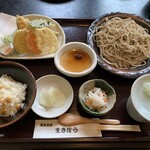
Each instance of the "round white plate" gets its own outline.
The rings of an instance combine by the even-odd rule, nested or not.
[[[72,87],[68,81],[62,77],[61,77],[57,75],[47,75],[40,78],[36,81],[37,85],[37,94],[34,102],[32,106],[32,110],[38,115],[44,118],[54,118],[59,116],[66,112],[70,107],[73,101],[73,97],[74,95]],[[39,98],[42,90],[44,89],[51,88],[49,87],[53,87],[58,89],[62,91],[66,98],[66,101],[64,105],[60,107],[56,108],[46,108],[40,105],[39,102]]]
[[[37,19],[44,19],[50,22],[51,23],[56,25],[55,29],[54,30],[59,33],[58,36],[59,46],[58,44],[58,49],[63,45],[65,44],[66,39],[65,34],[62,28],[59,23],[51,18],[41,15],[35,14],[28,14],[30,15],[25,15],[23,16],[27,18],[31,21]],[[26,59],[24,60],[29,59],[40,59],[53,58],[55,55],[55,53],[51,53],[53,54],[39,55],[41,54],[37,55],[33,55],[29,54],[25,55],[14,54],[10,56],[8,56],[0,55],[0,57],[8,59]],[[17,30],[17,27],[16,28]]]

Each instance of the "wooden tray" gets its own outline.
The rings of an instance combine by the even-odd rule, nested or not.
[[[83,82],[88,81],[86,80],[97,78],[106,80],[107,82],[115,88],[117,96],[117,102],[115,106],[112,111],[108,114],[100,118],[112,118],[119,119],[122,124],[139,124],[141,128],[142,132],[138,133],[128,132],[112,132],[108,131],[102,132],[103,138],[82,138],[60,139],[33,139],[33,132],[36,119],[43,119],[35,114],[32,110],[21,120],[14,124],[8,127],[0,129],[0,148],[23,148],[25,149],[30,148],[34,149],[47,148],[58,149],[69,148],[67,149],[76,148],[80,149],[84,148],[88,149],[107,148],[121,148],[136,149],[134,148],[141,149],[150,149],[150,124],[146,123],[139,123],[133,120],[128,114],[126,110],[126,103],[129,96],[132,84],[135,81],[132,79],[127,79],[117,76],[106,71],[97,66],[95,70],[90,74],[86,76],[79,78],[73,78],[67,77],[61,74],[56,68],[54,64],[54,60],[52,57],[51,59],[35,60],[18,60],[16,61],[26,66],[32,72],[36,79],[44,75],[51,74],[56,74],[64,77],[70,82],[73,87],[74,93],[74,98],[73,103],[71,107],[68,111],[74,113],[79,114],[86,117],[91,117],[82,110],[79,104],[78,99],[78,92],[79,88]],[[68,42],[75,41],[86,42],[86,35],[88,28],[93,20],[87,19],[55,19],[60,23],[64,30],[66,35],[66,41]],[[5,59],[0,59],[1,62]]]

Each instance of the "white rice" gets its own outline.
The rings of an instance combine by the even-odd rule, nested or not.
[[[26,97],[26,91],[27,85],[14,80],[14,79],[6,74],[3,74],[0,78],[0,99],[7,99],[5,98],[10,97],[11,99],[11,103],[7,102],[3,103],[0,101],[0,116],[5,117],[12,116],[16,114],[18,110],[17,111],[16,106],[18,103],[21,107],[22,108],[24,104],[23,100],[24,101]],[[2,114],[1,111],[3,109],[5,108],[5,113]]]

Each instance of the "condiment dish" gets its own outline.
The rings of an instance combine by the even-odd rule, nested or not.
[[[11,61],[1,61],[0,64],[0,76],[2,76],[4,74],[8,75],[10,77],[16,81],[27,85],[25,98],[23,107],[18,110],[17,113],[12,116],[6,117],[0,117],[0,128],[8,126],[13,124],[23,118],[30,110],[35,98],[36,94],[36,84],[35,79],[32,73],[24,66],[22,64]]]
[[[57,51],[55,56],[54,59],[55,65],[56,67],[59,71],[67,76],[72,77],[79,77],[84,76],[92,72],[95,68],[97,64],[97,58],[96,54],[93,49],[88,46],[87,44],[80,42],[71,42],[64,45]]]
[[[95,116],[101,116],[107,114],[114,106],[116,102],[116,93],[113,87],[104,80],[100,79],[91,79],[93,80],[89,80],[82,84],[79,90],[79,103],[80,103],[82,108],[89,114]],[[87,106],[87,98],[89,95],[89,91],[93,91],[91,92],[94,93],[93,90],[94,89],[96,89],[94,88],[98,89],[107,95],[107,101],[105,105],[101,108],[100,109],[100,110],[95,109],[93,108],[95,107],[99,107],[98,105],[94,106],[95,104],[99,104],[99,102],[98,102],[101,98],[101,97],[96,101],[95,102],[93,98],[91,102],[91,98],[89,98],[89,103],[91,107]],[[91,109],[92,107],[93,109]]]
[[[135,120],[141,122],[150,122],[150,95],[149,97],[150,86],[149,87],[145,87],[145,84],[148,83],[149,83],[149,86],[150,84],[150,74],[147,74],[143,75],[135,80],[131,88],[131,93],[128,99],[126,107],[127,107],[127,110],[130,116]],[[148,93],[144,92],[147,91]]]
[[[73,101],[73,97],[74,95],[72,87],[68,81],[64,78],[60,76],[51,74],[52,75],[47,75],[43,76],[36,80],[37,86],[37,94],[34,102],[32,106],[32,110],[39,116],[43,117],[44,118],[55,118],[61,115],[67,111],[70,107]],[[58,89],[63,93],[66,99],[65,98],[65,103],[59,107],[46,107],[40,104],[42,92],[43,91],[48,89],[52,87]],[[60,101],[61,97],[60,99],[56,94],[53,96],[57,97],[55,100],[58,101]],[[47,100],[50,99],[50,97],[48,97]]]

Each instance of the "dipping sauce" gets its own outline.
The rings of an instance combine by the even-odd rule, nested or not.
[[[73,72],[81,72],[87,69],[92,65],[92,61],[90,57],[85,51],[78,49],[71,49],[73,50],[69,50],[64,53],[61,57],[60,62],[61,66],[68,71]]]

